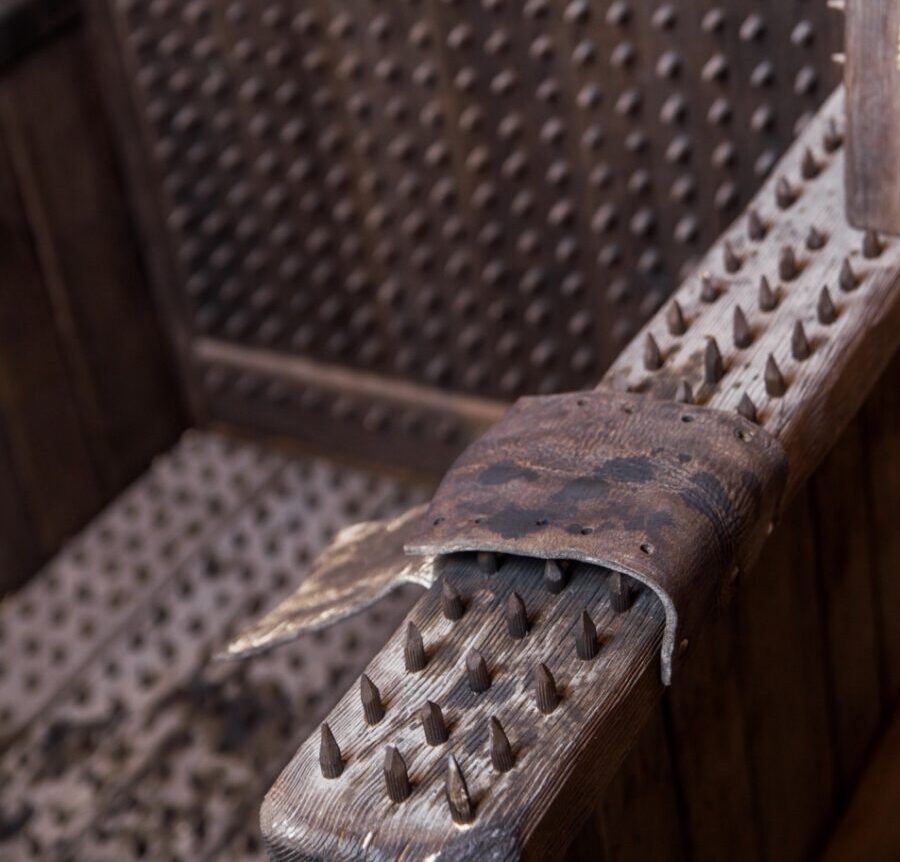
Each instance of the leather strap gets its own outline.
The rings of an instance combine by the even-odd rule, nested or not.
[[[431,555],[467,551],[487,551],[539,558],[583,561],[616,570],[652,588],[665,607],[667,625],[662,648],[662,676],[668,685],[676,641],[690,636],[733,573],[752,563],[775,518],[787,475],[787,458],[778,441],[763,429],[735,414],[603,389],[597,391],[520,399],[499,423],[460,456],[442,482],[428,510],[421,535],[406,546],[409,553]]]

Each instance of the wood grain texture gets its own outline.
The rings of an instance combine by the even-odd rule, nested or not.
[[[686,319],[687,333],[671,334],[664,308],[616,361],[604,384],[670,399],[683,378],[691,384],[695,402],[734,411],[745,393],[753,399],[758,420],[784,443],[792,467],[788,495],[796,494],[855,413],[896,348],[900,310],[900,243],[887,242],[876,258],[862,257],[862,235],[845,224],[842,178],[843,158],[832,123],[841,124],[842,94],[838,92],[802,135],[753,204],[763,224],[764,236],[748,239],[746,219],[739,220],[710,251],[698,270],[676,294]],[[740,608],[712,615],[707,629],[688,649],[685,675],[671,692],[669,724],[679,733],[674,755],[689,832],[686,843],[692,856],[721,859],[737,845],[747,858],[761,858],[779,839],[777,820],[766,836],[759,822],[772,803],[757,798],[774,775],[756,781],[753,758],[774,759],[783,741],[756,738],[746,718],[740,670],[766,660],[764,655],[739,655],[730,630],[740,622]],[[353,831],[362,806],[343,808],[359,791],[344,790],[324,815],[316,780],[315,743],[306,743],[266,800],[263,822],[278,859],[291,859],[323,849],[362,854],[358,833],[341,844],[349,822]],[[579,812],[586,810],[578,797],[556,795],[553,809],[543,807],[560,773],[592,773],[593,761],[558,757],[559,736],[547,736],[545,744],[553,756],[540,780],[511,788],[517,810],[529,812],[513,826],[519,853],[540,855],[550,850],[537,836],[560,825],[548,812],[570,805]],[[376,858],[384,847],[405,847],[411,855],[428,852],[440,799],[438,776],[444,774],[436,768],[429,773],[430,796],[415,816],[400,809],[385,831],[376,830],[366,847]],[[618,761],[618,736],[604,728],[613,715],[602,695],[581,718],[592,727],[593,741]],[[821,773],[809,766],[809,749],[800,761],[826,784],[802,816],[808,828],[829,801],[828,750]],[[801,709],[819,709],[823,673],[807,653],[805,664],[819,681]],[[741,305],[751,336],[740,348],[732,340],[736,306]],[[351,720],[352,694],[335,720],[344,722],[348,747],[360,740]],[[777,302],[759,309],[759,280],[764,275],[771,280]],[[817,311],[822,285],[830,286],[837,317]],[[716,339],[720,352],[709,380],[707,347],[710,336]],[[660,362],[646,360],[648,332],[660,347]],[[478,814],[470,841],[490,840]],[[434,587],[411,615],[438,604]],[[764,686],[750,693],[750,701],[760,710],[767,694]],[[764,612],[756,609],[745,624],[764,626]],[[804,634],[817,632],[815,614],[804,619]],[[808,833],[788,836],[794,848],[810,840]],[[739,258],[737,273],[723,263],[730,252]],[[366,779],[373,799],[379,789],[378,776]],[[374,770],[375,754],[366,746],[366,764]],[[800,584],[800,602],[809,600],[809,588]],[[796,322],[803,323],[805,339],[797,341]],[[319,828],[325,815],[337,833]],[[819,740],[827,733],[819,722],[816,733]],[[580,588],[573,584],[565,593],[576,595]],[[393,734],[404,734],[402,719]],[[388,660],[382,653],[371,667]],[[811,227],[821,232],[807,241]],[[808,166],[810,149],[816,169]],[[413,708],[405,696],[401,706]]]
[[[831,835],[821,856],[822,862],[857,862],[861,860],[888,860],[900,858],[900,822],[896,815],[900,802],[900,712],[895,712],[854,792],[846,811]]]
[[[845,7],[846,23],[845,50],[845,83],[847,90],[847,150],[846,173],[848,218],[855,226],[874,228],[900,236],[900,96],[900,6],[893,0],[847,0]]]

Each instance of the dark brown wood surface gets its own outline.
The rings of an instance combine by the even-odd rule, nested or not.
[[[0,267],[0,463],[8,479],[0,487],[0,520],[0,592],[20,583],[113,495],[145,468],[150,458],[174,439],[184,420],[124,199],[110,135],[81,30],[74,29],[36,50],[0,75],[0,191],[3,201]]]

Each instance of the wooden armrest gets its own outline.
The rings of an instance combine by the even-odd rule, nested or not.
[[[374,682],[385,715],[368,725],[355,685],[330,715],[321,732],[305,742],[267,796],[262,813],[263,832],[273,857],[278,860],[380,858],[542,858],[559,854],[562,835],[577,827],[620,762],[659,692],[658,647],[663,628],[662,610],[646,589],[630,604],[617,578],[579,567],[560,593],[542,585],[540,563],[509,557],[495,573],[496,560],[451,559],[442,578],[466,605],[461,620],[448,620],[442,611],[442,585],[436,582],[410,613],[406,624],[368,666],[366,688]],[[764,427],[781,442],[790,464],[786,501],[797,490],[833,444],[893,354],[900,334],[900,242],[851,229],[845,220],[842,91],[828,100],[740,219],[717,242],[671,300],[622,353],[601,384],[654,398],[670,398],[739,413]],[[486,691],[473,692],[466,659],[474,647],[484,659],[492,683]],[[590,660],[579,656],[593,624],[599,637],[599,652]],[[528,636],[514,637],[522,600],[527,618]],[[504,737],[511,746],[512,768],[504,747]]]

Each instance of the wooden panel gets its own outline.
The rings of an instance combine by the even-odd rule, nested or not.
[[[846,431],[816,473],[809,487],[819,582],[824,613],[831,705],[837,740],[836,762],[839,788],[845,794],[856,780],[877,734],[882,714],[876,620],[873,598],[872,562],[870,557],[869,504],[866,489],[866,466],[860,424],[855,422]]]
[[[37,525],[42,549],[46,553],[82,523],[87,513],[96,511],[102,501],[102,490],[96,474],[71,388],[67,369],[32,244],[31,233],[14,180],[7,149],[0,140],[0,348],[0,403],[9,424],[10,447],[20,475],[24,501]]]
[[[848,217],[852,224],[900,234],[900,88],[900,5],[894,0],[846,0],[846,58],[845,79],[848,95],[847,156],[846,169]]]
[[[847,810],[829,840],[821,862],[857,862],[863,860],[893,860],[900,858],[900,818],[896,815],[900,808],[900,713],[896,711],[857,787]]]
[[[43,277],[96,464],[107,494],[119,489],[142,470],[151,454],[171,444],[182,424],[160,332],[143,275],[128,212],[125,205],[103,111],[85,52],[83,32],[71,32],[14,69],[3,82],[3,115],[17,176],[33,231]],[[51,99],[55,110],[45,109]]]

